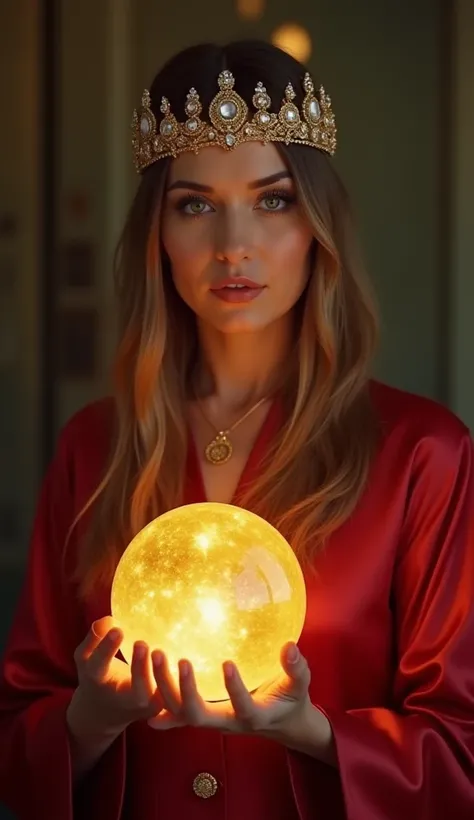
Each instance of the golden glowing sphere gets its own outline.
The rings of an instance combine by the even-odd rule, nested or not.
[[[257,20],[262,17],[265,9],[265,4],[264,0],[237,0],[236,5],[236,10],[239,17],[248,20]]]
[[[186,658],[193,664],[199,692],[206,701],[228,699],[223,679],[222,664],[227,659],[235,662],[250,692],[280,674],[280,650],[287,641],[298,641],[306,613],[306,591],[301,568],[291,548],[277,530],[257,515],[231,505],[209,502],[183,506],[166,513],[151,522],[133,539],[121,558],[114,577],[111,596],[112,614],[124,632],[122,653],[127,662],[131,659],[134,641],[146,641],[151,649],[162,649],[167,656],[172,674],[177,677],[177,660]]]
[[[281,25],[272,33],[272,43],[281,49],[285,51],[301,62],[305,63],[311,55],[312,47],[311,37],[306,29],[297,23],[289,22]]]

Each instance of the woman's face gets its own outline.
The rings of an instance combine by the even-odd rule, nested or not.
[[[173,279],[178,293],[201,321],[224,333],[256,331],[264,328],[290,312],[304,290],[308,278],[310,253],[313,237],[309,226],[296,200],[296,189],[289,172],[275,145],[248,142],[227,153],[219,147],[207,147],[198,154],[184,153],[171,162],[163,211],[162,240],[171,264]]]

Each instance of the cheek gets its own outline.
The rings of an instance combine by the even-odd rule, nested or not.
[[[204,234],[197,224],[187,226],[185,231],[182,224],[177,224],[173,218],[164,222],[162,228],[162,236],[163,246],[171,265],[173,280],[178,291],[183,296],[188,292],[198,280],[201,271],[207,266],[210,254],[208,238]]]
[[[268,245],[268,257],[271,265],[272,275],[287,286],[289,281],[294,285],[295,290],[301,289],[307,280],[309,273],[310,252],[313,240],[311,233],[300,225],[295,225],[282,230],[276,231]]]

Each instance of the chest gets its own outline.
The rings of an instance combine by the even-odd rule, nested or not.
[[[207,501],[226,503],[232,503],[242,474],[244,470],[247,459],[243,452],[234,452],[231,459],[224,464],[218,465],[209,464],[203,453],[198,451],[198,460],[206,495]]]
[[[213,463],[206,454],[206,450],[212,442],[216,440],[217,433],[197,414],[193,414],[191,418],[191,426],[197,463],[199,471],[199,478],[202,482],[204,494],[209,502],[232,503],[235,497],[241,481],[246,475],[258,453],[255,447],[257,441],[261,436],[266,410],[262,408],[262,411],[257,413],[240,428],[228,433],[226,437],[231,449],[231,456],[224,463]]]

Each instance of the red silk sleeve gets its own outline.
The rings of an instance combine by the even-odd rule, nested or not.
[[[35,817],[51,820],[70,820],[79,818],[117,820],[120,814],[124,775],[124,739],[120,739],[111,747],[74,797],[72,792],[69,744],[65,717],[68,704],[77,682],[73,654],[76,647],[83,639],[89,625],[85,624],[72,583],[68,582],[63,560],[66,536],[74,516],[72,469],[68,453],[67,434],[63,434],[54,460],[44,481],[36,514],[25,581],[2,663],[0,681],[0,798],[15,814],[17,820],[30,820]]]
[[[412,478],[398,558],[393,577],[393,603],[396,635],[397,665],[392,695],[393,708],[377,706],[344,712],[325,710],[334,732],[347,820],[474,820],[474,464],[472,443],[467,433],[458,443],[424,440],[418,446],[413,461]],[[300,805],[307,804],[307,818],[314,817],[310,805],[310,761],[298,755],[298,763],[291,755],[294,781],[300,791]]]

